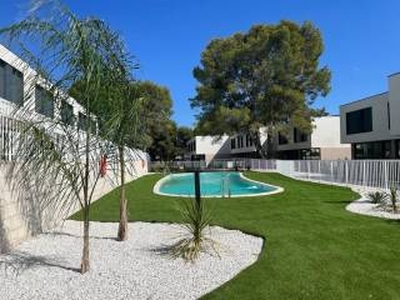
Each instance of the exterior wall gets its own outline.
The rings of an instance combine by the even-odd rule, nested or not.
[[[195,143],[195,151],[189,151],[185,156],[189,158],[192,155],[205,155],[205,159],[207,164],[216,158],[220,158],[229,157],[230,153],[229,137],[225,135],[220,137],[214,136],[197,136],[187,143]]]
[[[26,190],[16,189],[7,177],[7,171],[9,164],[2,164],[0,167],[0,253],[7,252],[24,240],[45,230],[52,229],[63,222],[61,221],[80,209],[77,201],[68,204],[68,209],[61,209],[59,204],[61,200],[59,194],[55,195],[50,204],[41,202],[43,194],[52,192],[51,178],[42,178],[41,180],[48,183],[44,189],[36,190]],[[114,189],[118,186],[118,179],[109,172],[110,175],[100,179],[95,189],[93,196],[93,201],[97,200],[102,196]],[[148,165],[147,160],[138,160],[133,162],[131,170],[136,170],[126,174],[127,181],[131,181],[148,173]]]
[[[302,149],[320,148],[321,158],[322,159],[340,159],[350,158],[351,148],[350,144],[341,143],[340,134],[340,116],[326,116],[322,117],[314,118],[312,133],[308,135],[307,141],[294,143],[294,129],[291,128],[287,137],[288,143],[286,144],[279,144],[276,140],[278,154],[283,151],[304,150]],[[332,153],[328,152],[332,151]]]
[[[315,118],[314,123],[315,128],[314,129],[311,136],[311,147],[318,148],[324,148],[328,149],[341,148],[345,149],[350,150],[350,144],[341,143],[340,132],[340,126],[341,128],[340,120],[340,116],[325,116],[323,117]]]
[[[9,145],[17,137],[19,128],[16,120],[23,120],[18,113],[28,114],[31,118],[46,121],[46,117],[35,112],[35,87],[37,83],[45,89],[51,86],[39,78],[34,70],[10,51],[0,44],[0,59],[19,71],[23,74],[23,87],[24,101],[21,109],[16,110],[17,105],[0,97],[0,252],[7,251],[28,237],[54,227],[79,208],[78,203],[72,203],[67,207],[61,208],[59,204],[63,193],[57,193],[55,179],[43,177],[33,179],[29,186],[17,186],[17,178],[8,178],[9,174],[8,169],[13,159],[13,147]],[[147,157],[145,153],[137,151],[134,161],[127,157],[129,171],[126,175],[127,182],[147,173],[148,169]],[[94,201],[117,186],[119,179],[116,175],[100,179],[93,194]],[[72,105],[74,114],[77,118],[79,113],[84,113],[84,109],[72,98],[63,93],[63,100]],[[54,118],[59,119],[61,117],[58,105],[54,105]],[[50,199],[51,205],[44,204],[43,198]]]
[[[35,112],[35,97],[34,88],[37,83],[44,87],[49,87],[50,84],[42,81],[38,78],[37,74],[27,63],[22,60],[12,52],[2,45],[0,43],[0,59],[4,61],[22,73],[24,78],[24,101],[23,106],[25,110],[29,110],[33,115],[37,115],[38,118],[43,117]],[[12,115],[16,107],[14,103],[0,97],[0,114],[7,115]],[[66,95],[64,100],[69,104],[72,105],[74,114],[77,118],[79,112],[84,113],[83,107],[74,99]],[[54,118],[60,118],[60,114],[59,107],[55,104],[54,111]]]
[[[389,76],[389,92],[390,114],[390,120],[391,126],[390,131],[390,135],[400,137],[400,73],[396,73]]]
[[[388,119],[387,104],[389,101],[389,93],[385,93],[373,96],[354,102],[344,105],[340,106],[341,124],[341,139],[342,143],[355,143],[375,141],[388,140],[393,139],[393,136],[391,136],[388,126]],[[347,135],[346,113],[359,110],[369,107],[373,108],[372,109],[372,131]]]
[[[388,92],[373,96],[341,106],[340,110],[341,118],[341,138],[342,142],[351,143],[353,151],[352,157],[359,159],[377,159],[382,158],[389,159],[400,158],[400,73],[396,73],[388,77]],[[372,130],[368,132],[363,132],[351,134],[347,134],[347,113],[371,107],[372,121]]]
[[[321,160],[346,160],[351,159],[351,147],[337,147],[335,148],[320,148],[321,158]]]
[[[244,141],[244,147],[238,148],[238,144],[237,139],[236,142],[236,148],[234,149],[230,149],[230,153],[235,156],[240,156],[240,154],[247,154],[254,153],[256,152],[256,148],[253,144],[253,146],[246,146],[246,135],[244,134],[240,134],[242,135],[235,135],[229,139],[236,139],[238,138],[238,136],[242,136]],[[267,134],[264,128],[262,128],[258,131],[260,131],[261,140],[261,144],[263,144],[266,142],[267,138]],[[229,146],[230,148],[230,143]]]

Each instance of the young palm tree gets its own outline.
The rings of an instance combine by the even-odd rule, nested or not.
[[[102,99],[100,92],[111,87],[115,71],[120,68],[114,64],[123,60],[114,58],[120,48],[118,36],[103,22],[95,18],[79,19],[66,8],[59,4],[40,2],[26,19],[9,27],[0,30],[0,34],[5,35],[12,41],[18,40],[25,59],[38,70],[33,82],[31,91],[26,93],[25,98],[27,102],[31,101],[36,82],[42,82],[50,88],[51,96],[55,106],[62,111],[63,103],[68,102],[68,98],[65,94],[76,81],[82,83],[83,97],[80,101],[83,110],[80,118],[76,124],[55,118],[40,117],[32,113],[28,105],[18,108],[15,113],[17,118],[23,121],[16,157],[22,163],[14,164],[11,171],[17,179],[15,185],[30,186],[35,177],[53,178],[52,189],[60,195],[59,210],[64,211],[77,200],[83,212],[83,249],[81,265],[81,274],[86,272],[90,269],[89,254],[89,216],[93,194],[100,176],[98,163],[106,142],[97,134],[94,111]],[[44,206],[53,201],[54,197],[45,197],[42,201]],[[35,54],[26,45],[34,44]]]

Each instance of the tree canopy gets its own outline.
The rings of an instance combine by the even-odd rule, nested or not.
[[[192,108],[201,109],[198,118],[198,128],[201,133],[218,135],[240,133],[248,134],[253,140],[259,153],[263,157],[271,155],[269,147],[274,136],[280,131],[284,132],[291,126],[295,126],[304,131],[311,131],[311,118],[323,112],[312,107],[317,97],[327,95],[330,90],[330,84],[331,72],[326,66],[320,67],[320,59],[324,48],[320,31],[310,22],[306,22],[300,25],[289,21],[282,21],[276,25],[255,25],[247,33],[237,33],[226,38],[215,39],[211,41],[201,55],[201,64],[194,69],[193,74],[199,83],[195,97],[190,99]],[[266,128],[268,136],[266,147],[260,144],[260,128]]]

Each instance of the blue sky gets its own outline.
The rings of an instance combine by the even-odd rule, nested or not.
[[[382,92],[387,89],[387,75],[400,71],[400,0],[365,0],[361,1],[337,0],[287,0],[283,1],[255,0],[98,0],[66,0],[65,2],[73,11],[82,16],[95,15],[107,21],[113,28],[121,33],[126,41],[129,49],[138,59],[141,67],[137,77],[154,81],[169,88],[174,101],[174,120],[181,125],[193,125],[195,112],[191,110],[188,99],[194,96],[196,83],[192,75],[192,70],[199,62],[200,54],[210,40],[214,38],[227,36],[238,31],[247,31],[253,24],[266,23],[278,23],[282,18],[299,22],[310,20],[322,31],[325,44],[325,50],[321,63],[329,66],[333,73],[332,90],[328,97],[317,101],[317,106],[325,106],[330,113],[337,114],[341,104],[362,98],[369,95]],[[1,0],[0,26],[8,25],[20,19],[27,5],[27,1],[17,0]]]

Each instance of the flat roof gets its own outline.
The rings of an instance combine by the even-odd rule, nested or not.
[[[393,73],[387,76],[389,77],[396,76],[396,75],[400,75],[400,72],[397,72]]]
[[[359,102],[367,100],[371,98],[381,96],[389,93],[388,92],[387,90],[386,92],[384,92],[376,94],[362,98],[358,100],[353,101],[345,104],[340,105],[340,107],[349,105]]]

